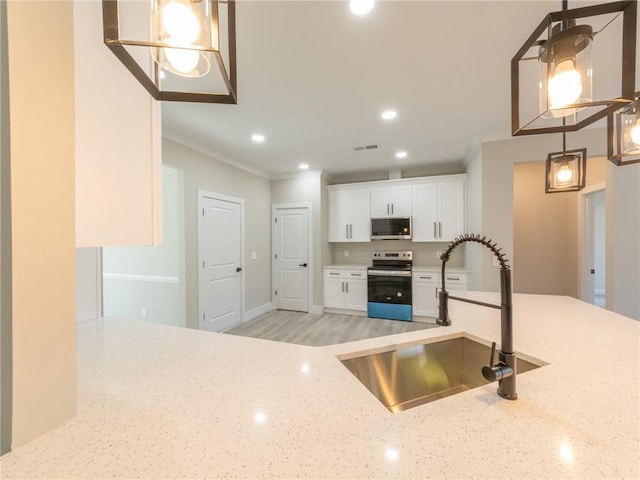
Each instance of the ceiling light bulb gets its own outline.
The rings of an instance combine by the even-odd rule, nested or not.
[[[164,51],[166,58],[171,64],[177,72],[184,74],[190,73],[195,69],[199,61],[199,51],[191,50],[180,48],[165,48]],[[164,41],[170,45],[181,45],[170,37]]]
[[[396,112],[392,110],[387,110],[382,113],[381,116],[383,119],[388,120],[393,119],[397,117],[397,112]]]
[[[582,93],[582,80],[579,72],[575,69],[574,62],[570,59],[559,62],[556,67],[554,75],[549,79],[548,86],[550,108],[553,109],[561,108],[574,103],[579,99]]]
[[[351,12],[359,16],[367,14],[373,9],[374,5],[374,0],[350,0],[350,6]]]
[[[300,163],[299,167],[301,170],[305,170],[309,169],[309,165],[305,163],[301,164]]]
[[[184,46],[192,44],[196,41],[200,33],[200,25],[197,16],[191,8],[183,3],[173,1],[166,4],[162,9],[161,15],[162,17],[162,24],[167,36],[173,39],[180,44]]]
[[[568,183],[571,179],[573,175],[571,169],[567,166],[569,165],[562,165],[556,175],[556,177],[559,183],[563,184]]]
[[[630,133],[630,137],[633,143],[634,143],[639,146],[640,146],[640,120],[638,120],[635,126],[631,129]]]
[[[251,138],[253,142],[260,143],[264,142],[265,138],[264,135],[258,134],[253,134]]]
[[[407,153],[406,151],[400,151],[395,154],[396,158],[402,159],[400,158],[406,158],[408,154]]]

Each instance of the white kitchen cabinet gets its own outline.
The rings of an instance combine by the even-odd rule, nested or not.
[[[435,270],[433,271],[414,271],[412,274],[412,294],[413,316],[437,317],[438,313],[439,300],[438,296],[441,289],[441,273]],[[468,273],[464,272],[451,272],[445,274],[445,285],[448,292],[459,291],[464,291],[468,289]]]
[[[437,273],[413,273],[412,277],[412,293],[413,315],[421,316],[436,317],[438,313],[438,300],[439,282]]]
[[[400,186],[381,187],[371,188],[371,218],[392,217],[406,217],[412,215],[412,190],[411,185],[398,185]]]
[[[358,189],[344,189],[330,190],[329,195],[329,242],[370,242],[370,192],[368,188],[360,188]]]
[[[359,311],[366,311],[367,307],[367,285],[366,268],[360,269],[324,268],[324,307],[328,309],[352,310]]]
[[[413,185],[413,241],[432,242],[449,242],[465,232],[465,183],[462,179],[449,181],[417,184]]]

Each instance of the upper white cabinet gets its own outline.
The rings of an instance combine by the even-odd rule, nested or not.
[[[413,217],[413,229],[412,240],[418,242],[449,242],[465,232],[465,200],[466,174],[414,178],[329,186],[329,242],[370,242],[370,219],[386,217]]]
[[[371,188],[371,218],[390,217],[404,217],[412,215],[412,190],[411,185],[398,185],[400,186],[380,187]]]
[[[370,192],[368,188],[358,188],[356,189],[334,189],[329,191],[329,242],[370,242]]]
[[[449,242],[465,232],[465,180],[461,179],[413,185],[413,241],[434,242]]]

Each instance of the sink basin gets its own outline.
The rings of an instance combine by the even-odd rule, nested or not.
[[[399,412],[489,383],[481,374],[481,368],[489,362],[491,347],[464,336],[423,344],[406,346],[400,345],[386,351],[360,355],[340,359],[344,366],[348,368],[373,395],[393,413]],[[520,374],[544,365],[544,361],[539,364],[517,357],[516,372]]]

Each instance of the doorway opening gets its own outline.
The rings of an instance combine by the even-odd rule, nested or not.
[[[582,246],[580,268],[581,292],[581,299],[587,302],[604,308],[606,304],[606,233],[606,195],[603,183],[581,192],[580,202],[581,220],[581,242]]]
[[[162,168],[162,215],[163,233],[162,244],[155,246],[115,247],[106,247],[102,249],[102,307],[104,316],[131,319],[182,327],[186,327],[186,307],[184,251],[184,238],[183,173],[181,169],[165,164]]]

